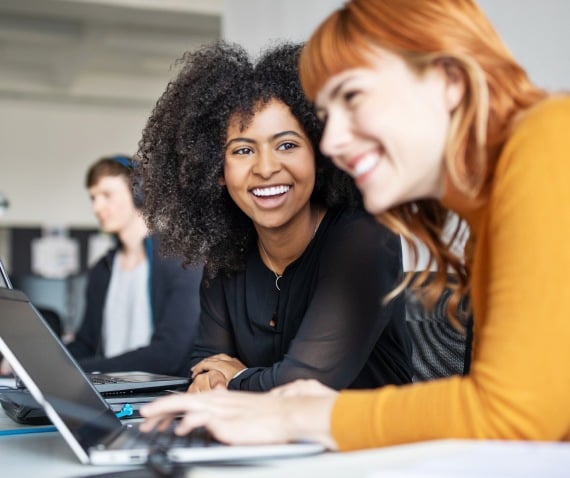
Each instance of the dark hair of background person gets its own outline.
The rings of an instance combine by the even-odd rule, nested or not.
[[[122,175],[127,177],[132,185],[132,165],[130,168],[125,164],[127,160],[131,161],[128,156],[122,155],[118,155],[114,156],[106,156],[101,158],[91,165],[86,173],[85,182],[85,187],[88,189],[97,184],[101,178],[111,176],[118,176]],[[123,159],[125,161],[118,161],[117,158]]]
[[[151,231],[163,233],[163,253],[183,256],[190,265],[206,261],[209,278],[221,270],[229,272],[243,269],[245,252],[256,236],[252,221],[235,204],[220,181],[222,177],[228,122],[237,115],[245,129],[256,112],[272,100],[279,100],[288,106],[310,140],[315,154],[317,174],[311,201],[327,207],[343,204],[351,206],[361,204],[360,194],[349,177],[337,169],[318,151],[323,125],[315,114],[314,107],[305,97],[300,85],[296,66],[302,45],[289,43],[276,44],[255,62],[241,46],[221,41],[186,54],[178,62],[182,69],[159,99],[144,129],[137,156],[139,161],[145,196],[143,212]]]
[[[129,156],[121,154],[102,157],[89,167],[85,180],[85,186],[88,189],[96,185],[102,178],[112,176],[124,176],[128,182],[133,198],[134,204],[137,209],[141,208],[144,201],[142,190],[142,186],[139,175],[136,168],[138,163]]]

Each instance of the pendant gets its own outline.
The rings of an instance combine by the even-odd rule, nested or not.
[[[275,311],[272,318],[269,323],[270,327],[275,328],[277,324],[278,317],[277,315],[277,311]]]
[[[280,279],[284,276],[280,275],[277,275],[276,273],[275,284],[275,286],[279,292],[281,290],[278,284],[279,280]]]

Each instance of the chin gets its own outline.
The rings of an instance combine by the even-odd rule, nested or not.
[[[395,202],[387,202],[382,200],[382,198],[379,198],[377,194],[374,194],[374,197],[368,197],[364,196],[363,201],[365,209],[372,215],[377,216],[382,214],[386,212],[396,204]]]
[[[117,228],[109,226],[102,226],[101,229],[101,231],[107,234],[115,234],[118,232]]]

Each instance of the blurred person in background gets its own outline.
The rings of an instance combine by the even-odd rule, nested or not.
[[[181,260],[159,256],[160,237],[150,235],[139,209],[143,199],[136,181],[136,167],[131,157],[120,155],[101,158],[90,167],[86,176],[86,184],[92,204],[92,209],[104,232],[115,235],[119,245],[107,253],[89,270],[85,312],[78,330],[68,348],[84,370],[89,372],[142,371],[175,375],[188,375],[188,363],[197,329],[199,313],[199,285],[202,273],[201,267],[183,268]]]

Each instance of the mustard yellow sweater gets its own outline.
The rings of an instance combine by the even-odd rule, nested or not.
[[[341,450],[347,450],[398,444],[431,439],[460,438],[570,440],[570,98],[551,98],[536,106],[519,123],[500,156],[489,200],[482,209],[466,218],[476,239],[472,275],[472,299],[474,314],[474,337],[471,373],[465,377],[460,376],[398,387],[391,386],[371,391],[347,391],[340,394],[334,406],[332,418],[332,432]]]

